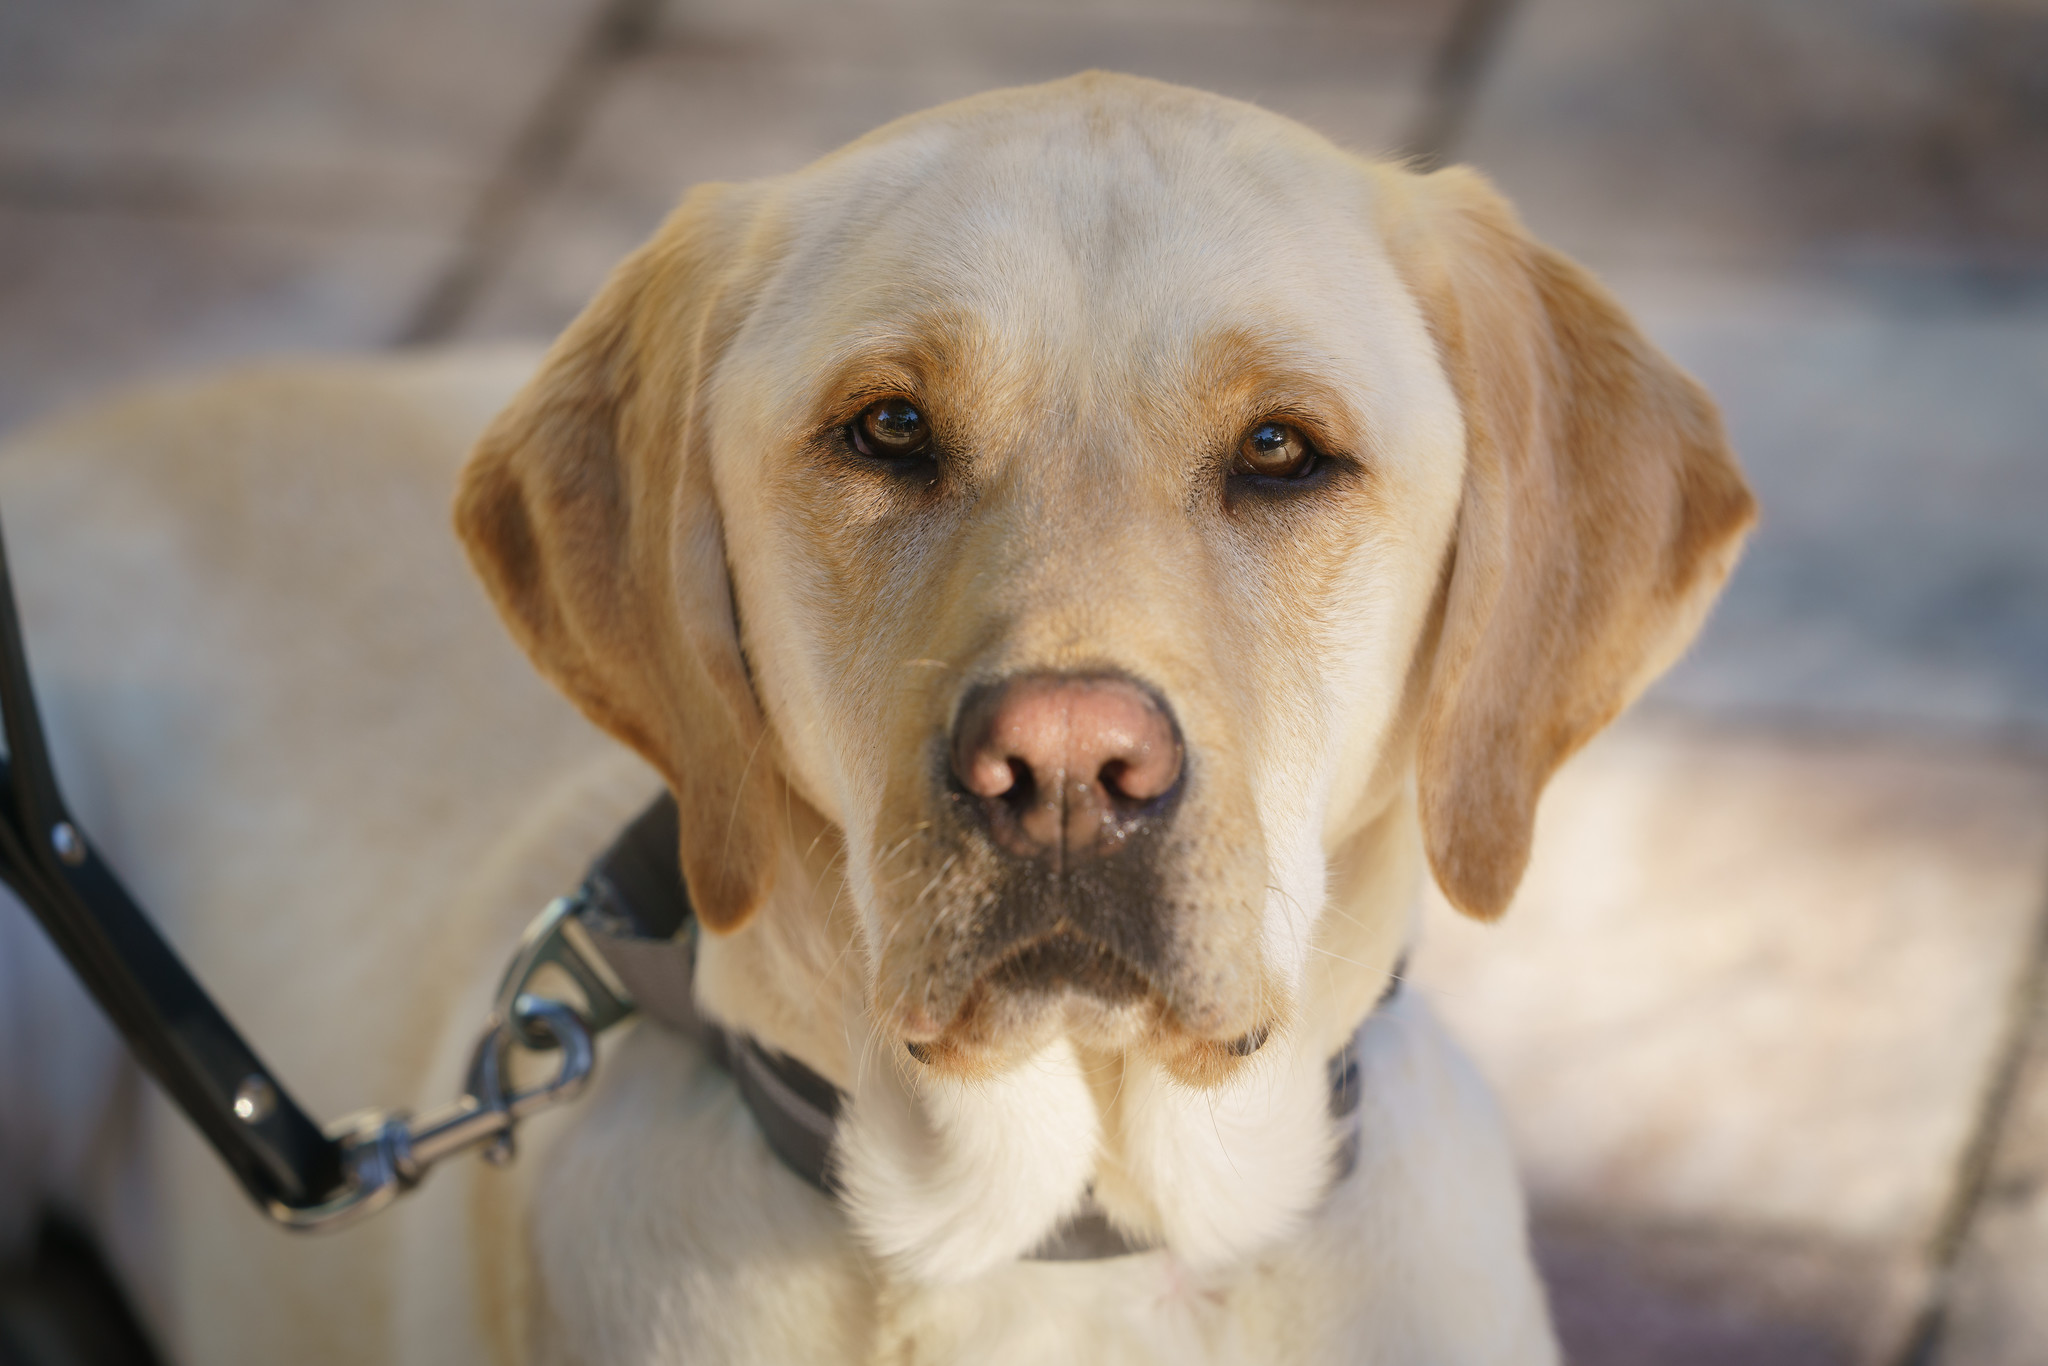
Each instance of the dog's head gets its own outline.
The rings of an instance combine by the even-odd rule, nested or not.
[[[1413,791],[1431,867],[1453,903],[1484,918],[1504,909],[1527,858],[1536,798],[1552,771],[1684,647],[1732,562],[1753,507],[1708,398],[1643,339],[1582,270],[1533,242],[1486,183],[1463,169],[1425,175],[1359,161],[1284,119],[1229,101],[1133,79],[1094,76],[966,101],[892,125],[782,180],[700,188],[615,275],[480,444],[459,494],[458,527],[528,653],[588,714],[662,770],[681,805],[683,869],[703,924],[732,930],[765,899],[793,804],[810,807],[841,833],[876,1027],[943,1070],[996,1066],[1057,1028],[1104,1047],[1141,1049],[1190,1082],[1221,1076],[1289,1018],[1334,850]]]

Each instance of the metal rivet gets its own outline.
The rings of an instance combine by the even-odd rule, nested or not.
[[[84,841],[75,828],[69,822],[59,822],[51,829],[50,840],[52,848],[62,862],[70,866],[80,866],[85,860],[87,851]]]
[[[237,1088],[233,1100],[233,1110],[238,1119],[249,1124],[257,1124],[268,1118],[276,1107],[277,1093],[271,1083],[261,1074],[251,1074],[243,1079]]]

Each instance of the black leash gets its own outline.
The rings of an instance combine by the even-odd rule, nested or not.
[[[593,1035],[633,1013],[633,1004],[615,982],[563,937],[579,899],[559,899],[528,929],[473,1057],[463,1097],[415,1122],[402,1113],[368,1112],[324,1129],[309,1116],[225,1016],[103,860],[61,798],[31,685],[4,544],[0,539],[0,721],[4,721],[6,756],[0,763],[0,877],[29,909],[145,1069],[213,1147],[257,1205],[278,1222],[295,1229],[332,1228],[380,1208],[420,1180],[435,1161],[476,1146],[501,1159],[511,1153],[511,1134],[519,1119],[580,1093],[594,1067]],[[563,1055],[554,1079],[523,1091],[511,1089],[507,1059],[513,1047]],[[584,998],[579,1005],[525,991],[529,979],[551,966],[565,971]]]
[[[0,713],[3,717],[7,754],[0,773],[0,876],[29,908],[139,1060],[221,1156],[250,1195],[264,1207],[310,1208],[331,1199],[347,1182],[341,1145],[314,1123],[225,1017],[134,901],[70,815],[56,782],[30,684],[11,580],[0,540]]]

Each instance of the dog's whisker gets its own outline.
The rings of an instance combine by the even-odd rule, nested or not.
[[[1217,1093],[1212,1090],[1204,1094],[1216,1142],[1234,1176],[1242,1181],[1242,1173],[1237,1166],[1235,1154],[1230,1144],[1226,1142],[1222,1134],[1220,1121],[1217,1111]]]
[[[926,832],[933,828],[934,822],[928,818],[916,822],[909,827],[903,838],[875,858],[875,866],[879,869],[893,859],[916,840],[917,836]]]
[[[909,910],[914,912],[958,861],[958,853],[948,857],[912,901]],[[929,920],[924,937],[924,945],[929,946],[934,933],[944,919],[944,905]]]
[[[1312,942],[1306,946],[1309,953],[1351,965],[1369,971],[1379,971],[1368,964]]]
[[[910,905],[910,910],[914,912],[951,869],[957,859],[957,855],[948,858]],[[920,942],[920,948],[929,949],[939,929],[946,919],[946,907],[942,902],[937,911],[928,918],[925,930]]]
[[[749,752],[738,781],[734,786],[734,796],[722,844],[722,856],[730,858],[733,833],[737,829],[743,797],[751,770],[767,738],[767,732],[764,728]]]

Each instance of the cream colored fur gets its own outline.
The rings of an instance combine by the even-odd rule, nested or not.
[[[199,1363],[1162,1362],[1548,1363],[1557,1360],[1503,1129],[1474,1074],[1411,992],[1366,1023],[1356,1166],[1334,1190],[1324,1062],[1369,1014],[1409,938],[1424,859],[1468,910],[1497,915],[1526,855],[1527,817],[1548,773],[1683,644],[1728,568],[1750,509],[1707,403],[1570,264],[1537,248],[1477,178],[1364,165],[1273,115],[1167,86],[1096,75],[968,102],[894,125],[792,178],[698,192],[544,360],[516,353],[261,370],[140,396],[15,439],[0,456],[0,502],[64,776],[86,826],[304,1102],[322,1115],[446,1098],[516,931],[667,778],[682,798],[685,872],[708,925],[698,976],[703,1008],[811,1065],[850,1094],[837,1155],[848,1198],[828,1202],[776,1164],[723,1076],[689,1042],[643,1023],[606,1042],[593,1095],[526,1130],[511,1169],[452,1163],[402,1206],[333,1239],[271,1230],[121,1054],[23,915],[0,912],[0,1243],[49,1202],[93,1224],[176,1361]],[[1217,969],[1160,1016],[1064,1014],[919,1067],[901,1048],[957,871],[920,845],[916,754],[970,673],[1082,662],[1124,666],[1167,693],[1212,779],[1189,804],[1187,954]],[[877,560],[858,519],[906,515],[806,442],[876,365],[960,416],[982,499]],[[1278,393],[1370,471],[1324,502],[1219,519],[1184,489]],[[1091,1264],[1018,1261],[1092,1192],[1114,1220],[1162,1250]],[[441,515],[472,440],[503,407],[463,479],[461,530],[519,643],[633,757],[544,690],[469,581]],[[1255,1019],[1271,1040],[1241,1063],[1220,1048]]]

